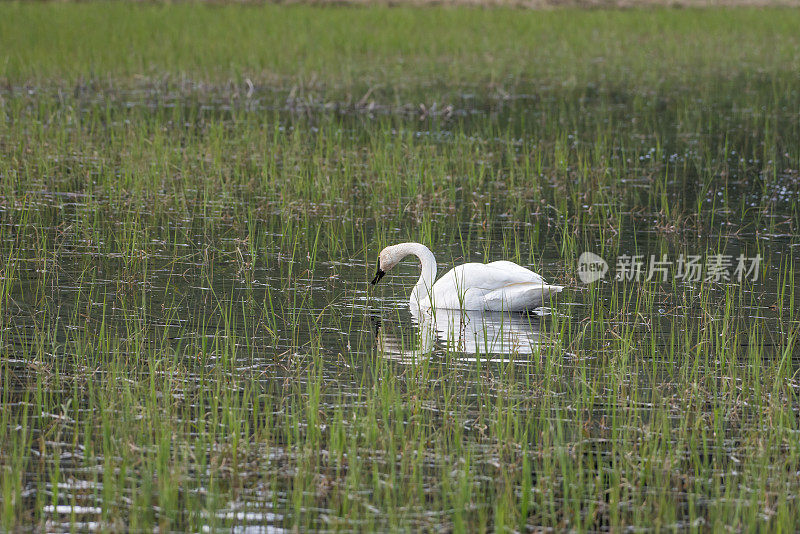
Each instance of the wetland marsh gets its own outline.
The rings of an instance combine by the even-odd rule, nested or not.
[[[800,369],[797,279],[800,249],[800,13],[781,9],[604,11],[405,8],[8,3],[0,12],[0,531],[281,531],[286,530],[411,531],[797,530],[800,525]],[[422,320],[408,312],[407,294],[420,272],[412,261],[400,266],[377,288],[369,288],[379,250],[402,240],[429,245],[443,270],[466,261],[514,260],[566,288],[551,305],[537,314]],[[708,258],[731,257],[730,277],[679,278],[672,263],[665,277],[617,278],[622,257]],[[609,262],[608,276],[586,285],[578,275],[578,258],[589,250]],[[758,273],[736,279],[737,257],[760,258]]]

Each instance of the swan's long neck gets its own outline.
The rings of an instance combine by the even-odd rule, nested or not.
[[[398,246],[403,256],[414,254],[420,260],[421,266],[421,275],[417,283],[411,293],[409,301],[412,306],[417,306],[422,302],[431,298],[433,285],[436,277],[437,270],[437,266],[435,258],[432,252],[424,245],[417,243],[405,243]]]

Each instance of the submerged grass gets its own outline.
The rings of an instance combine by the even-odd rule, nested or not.
[[[0,530],[220,530],[238,526],[346,530],[495,530],[665,528],[795,530],[799,509],[797,253],[799,161],[797,14],[781,10],[526,13],[513,11],[248,7],[2,4],[0,14],[3,89],[0,100]],[[532,267],[569,288],[548,316],[527,318],[540,341],[533,354],[467,354],[461,345],[440,341],[429,355],[404,360],[386,347],[417,348],[425,336],[402,308],[414,266],[395,274],[388,290],[367,292],[374,254],[385,244],[410,238],[429,244],[443,264],[506,258]],[[576,278],[575,261],[587,249],[611,261],[619,255],[761,255],[759,280],[605,281],[585,287]]]

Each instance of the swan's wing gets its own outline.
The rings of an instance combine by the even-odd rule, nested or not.
[[[486,268],[498,269],[507,274],[506,275],[515,279],[517,284],[518,283],[523,281],[533,283],[545,283],[543,279],[539,274],[517,264],[509,261],[502,260],[486,264]]]
[[[508,261],[500,261],[487,264],[467,263],[456,267],[442,277],[443,282],[447,278],[448,284],[454,284],[459,287],[478,288],[488,291],[492,291],[510,285],[524,283],[544,284],[542,277],[530,270]]]
[[[488,293],[484,295],[485,309],[501,311],[518,311],[529,310],[541,307],[544,304],[548,303],[551,296],[561,291],[564,287],[552,285],[545,285],[537,283],[523,283],[506,286]]]

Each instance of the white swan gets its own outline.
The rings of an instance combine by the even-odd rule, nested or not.
[[[411,307],[502,311],[523,311],[540,307],[550,296],[563,290],[561,286],[547,285],[540,275],[509,261],[498,261],[486,264],[468,263],[453,268],[434,283],[437,270],[436,260],[432,252],[422,244],[410,242],[386,247],[379,253],[377,273],[372,281],[373,286],[390,270],[408,255],[415,255],[420,260],[422,273],[410,296],[409,303]]]

